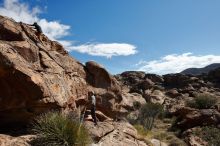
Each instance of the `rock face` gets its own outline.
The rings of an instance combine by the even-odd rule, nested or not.
[[[98,146],[147,146],[147,144],[143,141],[138,139],[138,135],[136,130],[134,127],[127,123],[123,122],[116,123],[114,122],[100,122],[98,126],[94,127],[92,122],[86,122],[86,126],[88,130],[89,129],[91,135],[95,141],[95,144]]]
[[[123,92],[122,97],[123,99],[121,103],[119,104],[123,107],[122,108],[126,110],[126,111],[133,110],[134,106],[133,107],[134,102],[138,102],[142,105],[146,103],[146,101],[140,94],[136,93],[129,93]]]
[[[176,126],[183,132],[199,126],[209,125],[220,126],[220,103],[209,109],[204,109],[200,110],[187,107],[186,100],[191,100],[199,94],[209,93],[218,98],[220,97],[220,70],[218,69],[212,71],[205,75],[201,75],[197,76],[180,74],[170,74],[162,76],[151,74],[146,74],[142,72],[128,71],[114,77],[107,72],[105,68],[93,61],[89,61],[84,65],[68,55],[64,48],[58,42],[49,40],[45,35],[41,34],[40,38],[38,38],[35,31],[26,24],[22,23],[18,23],[6,17],[0,16],[0,112],[0,133],[9,127],[27,125],[36,116],[49,110],[60,110],[69,111],[83,106],[88,100],[88,92],[91,91],[95,92],[97,99],[97,117],[99,120],[99,125],[95,128],[92,123],[87,120],[86,124],[92,136],[95,141],[94,145],[113,146],[143,146],[148,144],[138,138],[137,132],[131,125],[126,122],[113,122],[113,120],[121,120],[129,114],[136,111],[133,105],[135,101],[137,106],[148,102],[157,103],[162,104],[169,116],[177,116]],[[24,136],[13,137],[1,134],[0,137],[0,145],[29,145],[28,141],[34,137]],[[198,138],[187,136],[188,142],[192,145],[201,140]],[[159,142],[154,140],[155,146]]]
[[[165,99],[165,95],[159,90],[154,90],[153,92],[149,91],[151,92],[145,92],[144,97],[146,100],[147,101],[152,103],[156,103],[163,104]]]
[[[151,142],[153,145],[154,146],[169,146],[167,144],[156,139],[152,139]]]
[[[41,34],[41,39],[37,37],[34,30],[24,23],[18,23],[9,18],[0,16],[0,90],[1,88],[0,97],[0,117],[1,121],[0,125],[4,126],[5,124],[10,125],[13,123],[19,123],[24,124],[40,113],[44,112],[48,110],[57,109],[75,108],[77,103],[78,99],[87,100],[87,95],[89,90],[95,91],[100,98],[107,102],[111,99],[111,105],[108,106],[108,111],[120,111],[113,105],[121,102],[121,92],[117,82],[103,67],[94,62],[88,62],[85,66],[68,55],[64,48],[57,42],[49,40],[45,35]],[[98,107],[104,107],[103,103],[98,103]],[[108,114],[108,116],[114,116],[114,114]],[[99,109],[104,111],[106,109],[101,108]]]
[[[212,126],[219,127],[220,123],[220,103],[220,69],[215,69],[206,74],[196,76],[192,75],[182,74],[169,74],[161,76],[150,74],[146,74],[142,72],[128,71],[116,76],[122,87],[123,94],[131,94],[135,95],[134,99],[138,100],[144,98],[146,102],[154,103],[158,103],[163,105],[166,112],[167,117],[172,117],[176,119],[168,129],[174,129],[176,128],[180,130],[180,134],[188,144],[192,146],[197,145],[206,145],[207,143],[198,137],[194,137],[193,132],[185,136],[184,135],[185,131],[189,131],[196,127],[208,126]],[[190,108],[186,101],[191,101],[199,95],[211,95],[218,99],[219,103],[217,103],[209,109],[202,109]],[[155,145],[162,144],[156,140],[151,142]],[[135,112],[130,112],[134,119],[136,119]]]
[[[0,132],[5,131],[8,133],[7,129],[14,127],[11,130],[25,126],[34,118],[40,114],[50,110],[57,110],[70,111],[84,105],[88,100],[88,92],[91,91],[95,92],[97,99],[97,117],[100,122],[100,127],[97,129],[90,129],[97,142],[105,146],[112,145],[112,139],[114,144],[125,145],[131,144],[134,145],[146,145],[145,143],[137,139],[137,132],[132,126],[127,123],[122,124],[117,122],[107,123],[103,123],[100,121],[110,121],[127,112],[132,106],[129,101],[134,101],[137,99],[132,97],[128,100],[122,95],[121,87],[116,79],[112,76],[100,65],[93,61],[88,62],[84,65],[68,55],[64,48],[57,42],[49,40],[43,33],[39,39],[34,30],[24,23],[18,23],[13,20],[6,17],[0,16],[0,90],[1,88],[0,97]],[[20,136],[14,137],[2,134],[0,137],[0,145],[9,146],[29,146],[31,140],[34,136],[29,135],[25,136]],[[143,98],[142,98],[141,102],[145,102]],[[117,138],[114,137],[117,133]]]
[[[87,75],[87,79],[90,83],[92,85],[97,88],[112,89],[113,87],[115,91],[120,92],[120,86],[119,86],[117,81],[116,79],[111,77],[111,75],[103,68],[105,67],[103,67],[97,63],[93,61],[89,61],[91,62],[87,62],[85,68],[86,66],[87,71],[89,75]]]
[[[212,109],[205,109],[199,110],[186,107],[177,110],[175,114],[178,115],[178,122],[176,126],[178,126],[180,129],[185,130],[198,126],[212,125],[216,125],[220,124],[220,113]]]
[[[0,146],[30,146],[30,141],[36,136],[32,135],[28,135],[16,137],[14,137],[6,135],[0,134]]]

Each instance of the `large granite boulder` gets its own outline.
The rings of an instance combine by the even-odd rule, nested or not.
[[[127,72],[123,72],[122,74],[116,76],[118,80],[122,81],[125,85],[129,85],[134,86],[132,85],[137,84],[139,83],[144,79],[145,75],[145,74],[144,72],[132,71],[125,71]]]
[[[185,131],[185,130],[199,126],[214,125],[219,125],[220,123],[220,113],[214,109],[195,109],[187,107],[183,107],[176,111],[174,114],[175,115],[178,117],[176,125],[179,128],[183,131]]]
[[[147,102],[156,103],[163,104],[165,100],[166,96],[162,91],[158,90],[150,91],[152,90],[145,90],[143,97],[144,97]]]
[[[104,67],[103,67],[97,63],[93,61],[90,61],[86,63],[86,66],[85,66],[89,74],[88,79],[88,80],[94,87],[107,89],[114,88],[114,90],[120,92],[121,89],[116,79],[111,76],[105,69]]]

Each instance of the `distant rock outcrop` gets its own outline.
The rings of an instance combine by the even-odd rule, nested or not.
[[[220,68],[211,71],[206,74],[198,75],[199,76],[177,73],[179,74],[169,74],[161,76],[150,74],[146,74],[143,72],[128,71],[116,76],[122,87],[123,94],[127,95],[131,94],[137,97],[131,97],[143,105],[142,99],[144,98],[146,102],[154,103],[158,103],[163,105],[165,110],[168,117],[175,117],[176,119],[173,124],[169,129],[176,128],[180,130],[180,134],[184,137],[188,145],[193,146],[198,143],[198,145],[202,143],[208,143],[203,141],[199,138],[192,135],[194,134],[191,132],[187,135],[182,134],[188,131],[192,131],[192,129],[196,127],[209,126],[214,126],[219,127],[220,123]],[[187,103],[193,100],[200,95],[202,95],[206,97],[214,96],[218,101],[215,105],[208,109],[201,109],[191,108]],[[137,113],[131,111],[131,116]],[[206,101],[200,101],[205,105]],[[129,96],[126,97],[129,98]]]
[[[220,63],[214,63],[212,64],[211,64],[203,68],[189,68],[181,72],[183,74],[200,75],[204,73],[207,74],[209,72],[218,68],[220,68]]]

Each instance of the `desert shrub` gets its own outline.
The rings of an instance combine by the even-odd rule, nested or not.
[[[212,126],[204,126],[206,127],[202,127],[202,128],[195,131],[194,134],[206,141],[211,146],[219,146],[220,144],[220,129],[217,128]]]
[[[163,118],[162,121],[167,124],[172,124],[173,120],[172,122],[172,119],[167,118]]]
[[[169,146],[187,146],[187,144],[183,141],[179,139],[175,139],[177,138],[173,139],[170,141]]]
[[[137,125],[133,125],[137,131],[138,135],[138,139],[144,141],[148,146],[152,146],[154,145],[150,142],[149,138],[146,138],[150,135],[150,131],[146,130],[142,125],[136,124]]]
[[[167,130],[170,132],[171,132],[177,137],[181,137],[183,130],[178,127],[178,123],[182,120],[181,119],[180,117],[173,116],[175,117],[171,117],[173,118],[169,120],[172,120],[170,121],[171,125]]]
[[[137,125],[139,124],[135,125],[134,126],[138,133],[139,134],[142,136],[145,136],[143,137],[147,136],[148,132],[147,129],[146,131],[142,125]]]
[[[126,117],[126,118],[130,124],[131,123],[133,125],[138,124],[138,114],[136,113],[129,113]]]
[[[201,109],[206,109],[210,108],[217,103],[217,99],[214,97],[210,95],[206,94],[201,94],[197,96],[192,100],[191,101],[187,101],[187,106],[194,108]]]
[[[161,141],[161,140],[165,140],[168,135],[167,133],[163,132],[158,132],[155,136],[154,134],[154,138],[157,139]]]
[[[141,103],[137,101],[135,101],[134,103],[133,101],[133,106],[134,110],[137,110],[141,108]]]
[[[167,135],[166,140],[167,141],[172,141],[174,139],[174,135]]]
[[[144,105],[140,108],[140,112],[138,118],[138,119],[141,125],[143,125],[145,129],[150,130],[152,129],[153,125],[155,119],[158,115],[159,114],[163,111],[163,106],[159,104],[155,103],[157,104],[153,103],[148,103]]]
[[[158,115],[158,119],[163,120],[167,118],[169,118],[169,112],[166,110],[164,110],[163,107]]]
[[[77,145],[84,146],[88,145],[91,141],[87,130],[83,125],[82,126],[78,120],[73,120],[67,115],[65,115],[59,112],[49,112],[45,114],[44,114],[37,118],[33,125],[33,127],[32,131],[37,135],[36,139],[32,141],[32,145],[39,146],[73,146]]]

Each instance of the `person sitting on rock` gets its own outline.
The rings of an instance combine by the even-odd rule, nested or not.
[[[91,102],[91,114],[93,121],[96,127],[97,124],[96,113],[95,114],[96,110],[96,97],[94,93],[95,92],[90,92],[90,95],[89,95],[91,99],[90,98]]]

